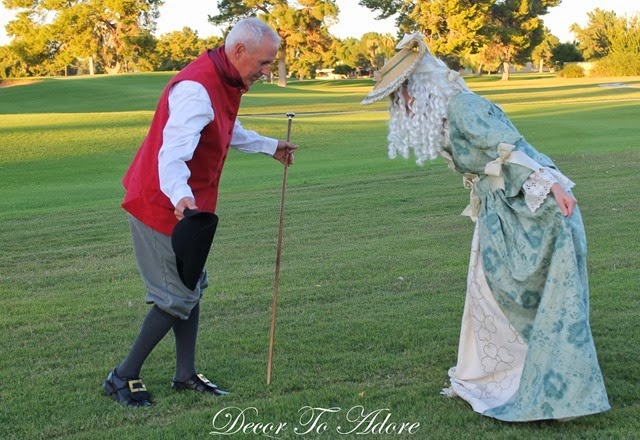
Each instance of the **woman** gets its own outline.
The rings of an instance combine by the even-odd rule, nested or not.
[[[449,370],[450,386],[442,394],[464,398],[478,413],[506,421],[526,421],[546,419],[565,419],[601,412],[610,409],[590,329],[585,233],[577,203],[571,192],[574,184],[560,172],[551,160],[528,144],[499,107],[470,91],[462,78],[430,54],[420,33],[405,37],[398,47],[401,51],[380,70],[375,87],[361,103],[369,104],[390,95],[389,156],[408,158],[412,149],[419,165],[442,156],[451,168],[463,174],[465,186],[471,190],[471,202],[464,212],[475,222],[457,364]]]

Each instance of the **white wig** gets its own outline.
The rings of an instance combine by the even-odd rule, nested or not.
[[[416,157],[416,163],[421,166],[428,160],[433,160],[437,158],[442,149],[449,141],[447,118],[447,106],[451,97],[461,92],[470,90],[457,72],[451,70],[440,60],[436,58],[427,51],[423,56],[413,72],[407,79],[404,84],[411,100],[406,102],[402,92],[402,87],[391,95],[391,101],[388,139],[389,143],[388,152],[390,158],[396,158],[398,154],[408,160],[411,149]]]

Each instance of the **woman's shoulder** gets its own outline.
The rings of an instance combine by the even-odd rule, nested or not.
[[[455,111],[474,109],[491,106],[491,103],[485,98],[472,92],[462,92],[455,95],[450,99],[449,104],[449,109]]]
[[[463,121],[472,118],[476,118],[480,115],[492,114],[492,105],[490,101],[472,92],[462,92],[453,96],[448,103],[448,117],[450,121],[454,121],[459,120]]]

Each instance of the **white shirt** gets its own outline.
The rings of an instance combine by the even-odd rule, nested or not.
[[[193,197],[193,193],[187,182],[190,176],[190,171],[186,164],[192,158],[199,141],[201,130],[215,118],[211,102],[205,89],[201,84],[194,81],[184,80],[174,85],[170,91],[168,99],[169,103],[169,118],[163,130],[163,143],[159,152],[158,161],[158,167],[160,186],[161,190],[171,201],[174,206],[184,197]],[[244,129],[236,118],[230,144],[235,149],[249,153],[261,153],[273,156],[279,140],[262,136],[254,131]]]

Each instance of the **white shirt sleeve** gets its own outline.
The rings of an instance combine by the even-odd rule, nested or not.
[[[277,148],[278,140],[260,135],[254,131],[245,129],[242,125],[239,120],[236,119],[234,126],[231,142],[231,147],[246,153],[261,153],[273,156]]]
[[[213,120],[214,114],[211,102],[207,93],[202,85],[194,81],[185,80],[174,85],[169,94],[169,118],[163,130],[163,143],[159,152],[158,161],[158,167],[160,186],[161,190],[171,201],[174,206],[184,197],[193,197],[193,193],[187,182],[190,176],[190,171],[186,163],[192,158],[200,138],[200,134],[204,127]]]

